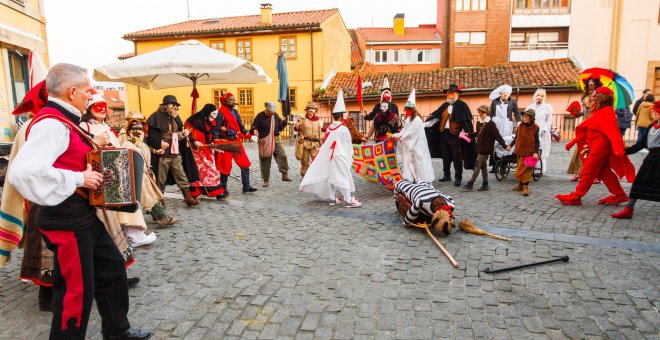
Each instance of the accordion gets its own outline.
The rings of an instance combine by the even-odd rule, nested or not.
[[[144,160],[137,150],[122,148],[101,148],[90,151],[87,155],[87,162],[91,165],[93,170],[103,175],[103,183],[95,190],[90,190],[89,195],[90,205],[106,209],[124,212],[135,212],[140,208],[139,203],[141,194],[141,190],[143,171],[145,165]]]

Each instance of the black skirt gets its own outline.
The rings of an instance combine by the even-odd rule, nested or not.
[[[645,157],[641,166],[632,185],[630,193],[630,198],[639,199],[650,201],[660,202],[660,176],[658,173],[658,169],[660,169],[660,148],[654,148],[649,150],[649,154]]]

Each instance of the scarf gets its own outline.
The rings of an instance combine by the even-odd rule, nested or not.
[[[259,156],[263,158],[267,158],[271,157],[274,152],[275,146],[275,139],[274,135],[275,123],[275,116],[274,114],[270,116],[270,133],[266,137],[259,139]]]

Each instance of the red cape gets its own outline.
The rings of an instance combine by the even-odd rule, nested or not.
[[[565,147],[568,149],[577,143],[580,151],[582,147],[587,141],[587,131],[590,130],[601,132],[609,141],[612,148],[609,160],[609,164],[616,174],[621,178],[625,177],[628,182],[633,182],[635,177],[635,171],[634,166],[624,151],[625,147],[621,134],[619,130],[615,112],[612,106],[607,106],[592,112],[589,118],[584,121],[576,127],[576,137]]]

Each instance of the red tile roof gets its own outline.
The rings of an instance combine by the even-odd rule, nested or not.
[[[348,30],[352,40],[351,43],[351,67],[352,69],[364,63],[364,58],[361,50],[358,43],[357,42],[355,34],[356,34],[354,29]]]
[[[117,58],[120,60],[124,60],[135,56],[136,55],[135,52],[130,52],[118,56]]]
[[[188,34],[189,35],[240,31],[245,30],[266,29],[270,30],[312,26],[317,26],[339,11],[336,9],[327,9],[325,10],[301,11],[297,12],[275,13],[272,14],[272,25],[268,26],[261,25],[261,15],[255,15],[206,19],[200,20],[194,20],[128,33],[122,37],[127,40],[138,40],[146,38]]]
[[[362,34],[367,43],[374,42],[390,42],[413,41],[422,41],[441,42],[440,36],[436,33],[435,26],[427,25],[420,25],[420,27],[406,27],[403,35],[396,35],[392,27],[376,28],[357,28],[356,30],[357,34]]]
[[[454,69],[440,69],[432,71],[415,72],[372,73],[362,74],[362,82],[371,82],[373,86],[363,89],[363,96],[379,96],[383,77],[387,75],[393,95],[408,95],[411,89],[415,88],[417,94],[430,93],[440,93],[452,83],[464,86],[466,90],[490,90],[506,83],[515,88],[529,88],[545,86],[577,87],[578,77],[580,70],[570,59],[553,59],[535,62],[503,64],[476,68]],[[336,98],[338,89],[343,89],[345,98],[354,98],[357,73],[340,72],[333,78],[323,94],[317,90],[314,95],[321,99]]]

